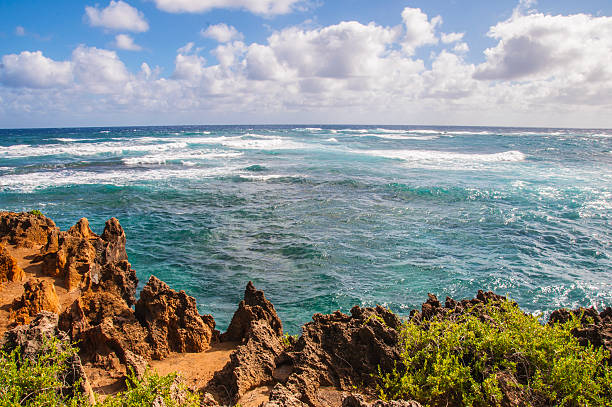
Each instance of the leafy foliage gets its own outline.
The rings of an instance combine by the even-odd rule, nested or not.
[[[197,394],[186,389],[183,384],[178,382],[176,372],[165,376],[160,376],[156,373],[147,371],[142,379],[138,379],[131,371],[127,381],[127,390],[105,399],[101,406],[106,407],[128,407],[147,406],[151,405],[156,398],[161,398],[167,407],[177,407],[181,406],[190,407],[199,407],[199,398]]]
[[[0,407],[16,407],[20,406],[35,407],[49,406],[66,407],[89,406],[88,398],[78,391],[79,383],[69,386],[65,381],[67,362],[78,353],[78,349],[54,338],[44,341],[43,347],[35,359],[31,360],[22,356],[19,347],[10,352],[0,351]],[[186,389],[184,385],[178,381],[176,373],[163,376],[147,371],[143,378],[139,379],[132,373],[128,377],[126,390],[114,396],[110,396],[97,405],[101,407],[125,407],[149,405],[159,396],[168,407],[199,407],[199,398],[197,394]]]
[[[43,214],[40,210],[36,209],[32,210],[28,213],[38,216],[43,216]]]
[[[401,361],[392,372],[378,372],[380,396],[385,399],[413,399],[429,406],[488,406],[512,403],[523,405],[588,406],[606,406],[612,399],[612,367],[606,359],[611,356],[601,348],[582,347],[571,333],[572,329],[580,327],[580,317],[576,317],[564,324],[543,325],[533,316],[524,314],[515,304],[506,301],[497,303],[489,303],[477,312],[469,312],[453,320],[449,318],[435,319],[424,323],[406,322],[401,331],[403,347]]]
[[[79,385],[70,386],[63,380],[66,375],[66,362],[76,354],[76,348],[69,346],[55,338],[51,338],[44,342],[38,357],[33,360],[22,358],[19,347],[10,352],[0,351],[0,406],[76,406],[86,404],[84,396],[74,390]]]

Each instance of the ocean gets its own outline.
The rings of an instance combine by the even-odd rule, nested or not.
[[[404,316],[421,305],[429,293],[456,298],[473,297],[480,288],[509,296],[526,311],[544,315],[560,307],[612,305],[612,130],[541,129],[474,127],[373,126],[205,126],[37,129],[0,130],[0,210],[20,211],[39,209],[64,230],[85,216],[98,234],[109,217],[117,217],[127,233],[129,259],[143,286],[152,274],[197,298],[200,312],[213,314],[221,331],[227,326],[249,280],[265,292],[278,311],[287,332],[295,333],[317,312],[349,311],[353,305],[371,306],[379,303]]]

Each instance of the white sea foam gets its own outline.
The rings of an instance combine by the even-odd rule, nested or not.
[[[325,141],[337,143],[339,141],[336,138],[332,137],[330,138],[329,138]]]
[[[223,159],[235,158],[243,155],[243,153],[235,151],[209,150],[197,150],[195,151],[157,154],[138,157],[123,158],[122,162],[127,165],[138,165],[157,164],[159,165],[179,161],[184,165],[188,166],[198,164],[194,160],[207,160],[224,158]]]
[[[527,157],[522,152],[513,150],[498,153],[484,154],[473,154],[439,151],[421,150],[370,150],[366,151],[354,151],[359,153],[388,158],[399,159],[406,161],[423,162],[463,162],[476,163],[499,162],[517,162],[522,161]]]
[[[321,128],[311,127],[308,127],[304,128],[297,128],[291,129],[294,131],[323,131],[323,129]]]
[[[405,133],[390,133],[386,134],[368,133],[362,133],[358,135],[361,137],[375,137],[384,139],[397,140],[424,140],[422,141],[430,140],[434,140],[439,138],[439,136],[429,135],[431,136],[421,136],[409,135]]]
[[[125,169],[102,172],[66,170],[51,172],[37,172],[0,177],[0,189],[24,192],[30,192],[40,188],[53,187],[68,185],[81,185],[90,184],[124,186],[136,184],[145,181],[176,179],[188,179],[193,180],[231,175],[241,172],[242,168],[238,166],[223,166],[210,168],[194,167],[168,168],[164,167],[152,169]]]
[[[126,152],[144,152],[165,151],[187,147],[187,142],[175,142],[159,144],[134,144],[134,142],[125,143],[115,142],[104,142],[100,143],[79,143],[59,144],[39,145],[35,146],[29,145],[18,145],[6,147],[0,147],[0,157],[9,158],[37,157],[55,155],[88,156],[102,154],[113,154],[117,155]]]

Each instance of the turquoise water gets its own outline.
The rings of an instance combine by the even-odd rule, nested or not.
[[[366,126],[325,126],[314,128],[296,126],[103,128],[0,130],[0,208],[17,211],[40,209],[64,230],[85,215],[99,234],[106,219],[117,216],[128,235],[128,254],[142,284],[153,274],[196,297],[202,313],[213,313],[221,330],[226,327],[250,279],[273,301],[288,331],[295,333],[316,312],[348,311],[352,305],[382,304],[403,315],[420,306],[429,291],[440,296],[471,297],[481,288],[509,295],[530,312],[545,313],[562,306],[612,305],[612,130]]]

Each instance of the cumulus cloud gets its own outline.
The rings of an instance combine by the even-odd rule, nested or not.
[[[438,39],[435,33],[436,27],[442,23],[442,18],[437,16],[429,20],[427,15],[418,8],[410,8],[408,7],[403,10],[402,15],[403,22],[405,26],[405,36],[403,44],[405,50],[408,54],[412,54],[416,48],[426,45],[438,43]]]
[[[235,27],[226,25],[225,23],[219,23],[221,24],[211,25],[205,30],[201,30],[201,36],[217,40],[218,42],[225,43],[229,42],[233,40],[239,40],[243,39],[242,33],[238,32]]]
[[[130,79],[130,75],[126,67],[114,51],[80,45],[72,52],[72,60],[74,76],[78,83],[88,91],[95,93],[109,93],[120,89]]]
[[[138,51],[142,50],[142,47],[136,44],[131,36],[124,34],[120,34],[115,36],[115,44],[114,42],[115,47],[123,50],[134,51]]]
[[[103,9],[87,6],[85,9],[87,18],[91,26],[97,27],[101,27],[112,30],[139,32],[145,32],[150,28],[144,17],[143,13],[121,0],[116,1],[111,0],[108,6]]]
[[[246,43],[233,37],[219,44],[207,54],[191,42],[177,50],[173,71],[162,76],[162,71],[144,62],[131,74],[115,52],[82,45],[75,49],[70,61],[54,61],[35,51],[3,56],[0,75],[3,118],[25,112],[83,111],[93,106],[116,124],[137,114],[156,122],[197,121],[288,121],[422,123],[584,126],[586,117],[593,119],[587,125],[606,127],[612,124],[606,113],[612,105],[611,18],[584,15],[554,16],[533,12],[517,14],[491,27],[488,34],[498,43],[486,51],[480,64],[470,63],[465,56],[469,48],[461,33],[439,33],[441,18],[428,16],[420,10],[408,8],[397,18],[398,26],[348,21],[321,27],[292,26],[271,33],[265,41]],[[430,51],[426,63],[414,55],[419,46]],[[46,88],[64,86],[63,92]]]
[[[154,0],[158,8],[164,11],[175,13],[200,13],[208,11],[215,8],[236,8],[246,10],[256,14],[267,15],[287,14],[292,11],[293,7],[302,0]]]
[[[30,52],[24,51],[19,54],[11,54],[2,56],[2,64],[0,64],[0,82],[7,86],[14,87],[39,88],[49,88],[68,85],[72,79],[72,70],[70,61],[55,61],[44,56],[41,51]]]
[[[566,16],[560,15],[553,16],[540,13],[532,13],[528,15],[515,14],[508,20],[499,23],[489,29],[488,36],[499,41],[495,47],[485,50],[486,61],[479,66],[475,74],[475,79],[492,80],[514,80],[581,77],[585,82],[612,79],[612,68],[610,56],[612,52],[612,17],[595,17],[584,14],[578,14]]]
[[[454,33],[442,33],[441,36],[441,41],[446,44],[457,42],[462,40],[464,36],[464,33],[458,33],[452,32]]]

